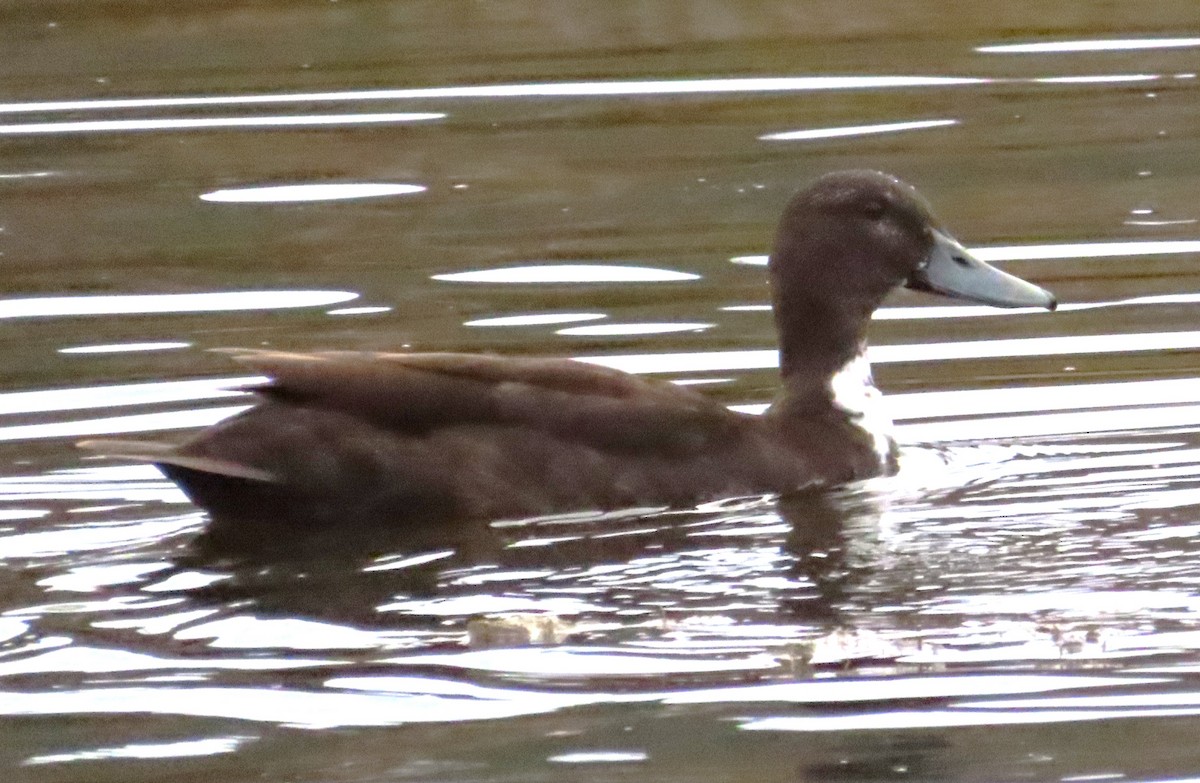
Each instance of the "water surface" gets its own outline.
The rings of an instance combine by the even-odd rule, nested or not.
[[[1200,712],[1200,572],[1192,545],[1200,534],[1200,349],[1194,8],[1188,2],[1122,6],[966,5],[723,4],[345,3],[119,7],[59,1],[0,12],[7,56],[0,66],[0,328],[0,706],[5,780],[598,780],[1180,780],[1200,775],[1194,743]],[[87,456],[71,444],[91,435],[177,437],[244,407],[247,375],[210,348],[453,350],[571,356],[695,385],[733,407],[761,408],[775,389],[773,338],[762,264],[780,207],[796,186],[829,169],[864,166],[888,170],[918,185],[956,235],[983,256],[1058,293],[1060,312],[994,311],[902,291],[877,314],[871,357],[905,448],[901,475],[809,499],[738,498],[707,507],[299,537],[250,552],[205,535],[205,518],[152,468]]]

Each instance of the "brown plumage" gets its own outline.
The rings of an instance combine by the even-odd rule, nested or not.
[[[451,354],[229,351],[235,360],[269,377],[256,407],[201,432],[178,446],[130,441],[91,441],[81,445],[106,453],[154,462],[217,521],[267,519],[329,524],[451,518],[489,519],[588,509],[683,506],[710,499],[832,485],[889,472],[894,468],[894,444],[880,433],[863,430],[864,413],[836,398],[834,376],[862,353],[869,316],[890,290],[902,284],[1002,306],[1054,306],[1050,294],[981,263],[940,231],[924,202],[908,185],[876,172],[839,172],[822,178],[792,199],[785,211],[769,266],[781,346],[782,392],[764,417],[736,413],[688,388],[570,360]]]

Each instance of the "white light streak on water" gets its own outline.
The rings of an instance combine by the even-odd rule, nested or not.
[[[381,571],[400,570],[451,557],[456,554],[456,550],[442,550],[436,552],[426,553],[409,557],[393,558],[380,558],[375,564],[361,569],[364,573]]]
[[[406,723],[459,722],[542,714],[569,707],[634,699],[606,693],[546,693],[521,689],[487,698],[442,695],[436,692],[372,692],[360,693],[271,688],[196,686],[190,687],[90,687],[80,690],[30,691],[0,691],[0,716],[52,716],[120,714],[169,715],[253,721],[310,729],[322,729],[350,726],[386,726]]]
[[[185,516],[167,518],[131,524],[92,526],[77,526],[4,536],[0,536],[0,559],[59,558],[66,554],[93,551],[111,551],[118,548],[130,548],[164,540],[174,535],[195,531],[201,520],[200,515],[190,514]],[[43,494],[57,501],[74,497],[109,498],[136,501],[188,503],[187,497],[161,479],[159,488],[122,487],[118,485],[74,492],[50,489]],[[178,601],[172,600],[155,605],[173,605]],[[139,609],[147,609],[147,604],[140,604]]]
[[[199,106],[212,106],[386,100],[569,97],[612,97],[652,95],[727,94],[958,86],[985,84],[991,80],[979,78],[933,76],[804,76],[657,80],[614,80],[610,81],[477,85],[347,91],[315,93],[79,100],[0,104],[0,113],[15,113]]]
[[[243,744],[257,738],[246,736],[231,736],[227,737],[209,738],[165,743],[133,743],[122,746],[89,750],[80,750],[64,753],[30,757],[23,763],[30,766],[56,763],[113,759],[144,759],[185,758],[217,755],[234,752]]]
[[[558,335],[579,336],[627,336],[684,332],[698,332],[711,328],[715,324],[705,323],[619,323],[607,324],[564,328],[556,331]]]
[[[303,659],[292,657],[284,660],[261,657],[204,659],[163,657],[117,649],[92,647],[77,644],[29,657],[0,663],[0,676],[9,677],[31,674],[72,672],[110,675],[117,672],[142,672],[185,669],[210,669],[226,671],[254,671],[337,666],[338,662],[326,659]],[[145,618],[129,621],[97,621],[95,626],[106,628],[137,627]],[[205,616],[211,612],[195,611],[184,613],[187,617]],[[180,615],[169,615],[178,621],[182,619]]]
[[[1171,682],[1171,677],[1138,677],[1133,684],[1120,677],[1032,674],[974,674],[962,676],[952,674],[935,677],[913,677],[844,679],[723,687],[685,691],[667,695],[663,701],[667,704],[713,704],[782,703],[789,704],[842,703],[881,700],[938,699],[1026,694],[1089,688],[1111,688],[1134,684],[1147,685]]]
[[[245,393],[236,388],[267,380],[261,376],[226,377],[228,378],[79,387],[38,391],[0,393],[0,415],[34,413],[190,401],[241,396]]]
[[[960,122],[955,119],[941,119],[854,126],[832,127],[773,133],[758,136],[759,140],[777,141],[794,140],[811,140],[881,134],[956,125]]]
[[[0,173],[0,180],[19,179],[33,179],[50,177],[55,175],[55,172],[47,171],[32,171],[30,172]]]
[[[389,633],[358,629],[350,626],[297,618],[261,618],[250,616],[237,616],[191,625],[173,633],[175,640],[186,641],[206,640],[207,647],[218,649],[363,650],[375,649],[385,645],[389,638]]]
[[[315,183],[222,189],[203,194],[199,198],[203,201],[229,203],[288,203],[356,199],[420,193],[428,189],[424,186],[412,184],[386,183]]]
[[[899,420],[945,417],[949,411],[956,416],[1026,412],[1066,411],[1093,408],[1152,406],[1192,403],[1200,398],[1200,378],[1104,383],[1087,383],[1018,388],[986,389],[889,394],[885,397],[892,419]]]
[[[137,132],[231,128],[275,128],[398,123],[424,121],[445,118],[443,113],[383,113],[373,114],[311,115],[243,117],[100,120],[15,124],[0,125],[0,135],[34,135],[133,131]]]
[[[1033,79],[1034,82],[1048,84],[1097,84],[1120,83],[1152,81],[1159,79],[1159,75],[1149,74],[1114,74],[1110,75],[1092,75],[1045,77]]]
[[[345,291],[309,291],[263,290],[176,294],[94,295],[0,299],[0,319],[8,318],[175,313],[268,310],[323,306],[344,302],[358,298],[359,294]]]
[[[0,442],[54,438],[73,438],[102,435],[192,428],[208,426],[245,410],[251,406],[237,406],[123,416],[93,419],[0,427]]]
[[[613,751],[582,751],[555,755],[547,757],[547,761],[554,763],[576,764],[595,763],[607,764],[616,763],[626,763],[646,761],[649,757],[645,751]]]
[[[970,252],[976,257],[987,262],[1018,260],[1036,260],[1090,258],[1108,258],[1134,256],[1163,255],[1200,252],[1200,240],[1123,240],[1119,241],[999,246],[971,248]]]
[[[147,575],[171,567],[165,563],[122,563],[100,566],[84,566],[72,568],[64,573],[51,575],[39,580],[37,584],[49,591],[98,592],[100,588],[120,584],[133,584],[143,581]]]
[[[59,354],[98,354],[159,351],[187,348],[192,343],[184,342],[144,342],[142,343],[124,343],[81,346],[58,349]]]
[[[1183,38],[1160,38],[1052,41],[993,45],[976,47],[975,51],[989,53],[1059,53],[1144,50],[1151,49],[1200,47],[1200,38]]]
[[[340,316],[367,315],[389,312],[394,309],[389,306],[363,306],[359,307],[354,307],[331,309],[326,312],[327,315]]]
[[[899,711],[865,714],[766,718],[747,721],[739,726],[745,730],[811,732],[878,730],[905,730],[967,726],[993,726],[1077,722],[1126,718],[1180,717],[1200,714],[1200,708],[1164,709],[1134,710],[1038,710],[1003,712],[982,712],[971,710],[958,710]]]
[[[549,325],[604,319],[607,315],[596,313],[549,313],[493,317],[473,320],[464,323],[464,326],[477,327],[499,327]]]
[[[663,654],[630,653],[627,649],[594,647],[572,649],[567,647],[528,647],[512,649],[478,650],[441,655],[433,654],[418,654],[386,659],[381,663],[419,666],[436,665],[456,669],[527,675],[595,677],[727,672],[731,671],[760,672],[778,669],[780,664],[772,655],[758,653],[724,658]]]
[[[592,264],[540,264],[534,265],[481,270],[433,275],[432,279],[442,281],[478,283],[550,283],[561,284],[568,283],[655,282],[688,281],[700,279],[699,275],[670,270],[636,266]]]

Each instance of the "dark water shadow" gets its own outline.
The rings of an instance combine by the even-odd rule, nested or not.
[[[447,585],[446,573],[482,569],[556,575],[558,588],[540,581],[551,592],[578,584],[572,577],[598,566],[630,567],[639,558],[653,557],[659,562],[678,560],[712,547],[712,539],[693,535],[698,530],[722,532],[751,520],[766,521],[777,532],[781,520],[789,528],[781,540],[778,532],[748,541],[751,546],[779,546],[786,554],[788,578],[815,586],[797,597],[784,597],[771,609],[792,622],[836,621],[854,588],[874,572],[870,553],[885,500],[870,490],[851,488],[836,491],[806,493],[779,499],[734,499],[684,511],[642,510],[547,517],[496,522],[464,521],[411,522],[390,526],[378,520],[349,519],[339,528],[292,527],[275,519],[211,524],[175,562],[176,569],[214,569],[231,577],[191,592],[194,599],[223,603],[250,600],[263,610],[286,615],[320,616],[344,621],[379,623],[376,608],[399,595],[424,599],[487,593],[489,586]],[[703,577],[736,588],[737,577],[714,573]],[[643,589],[633,601],[656,598],[653,587]]]
[[[795,559],[790,575],[812,583],[817,591],[811,599],[787,602],[781,609],[797,621],[836,622],[842,618],[859,586],[866,582],[877,569],[877,560],[869,555],[877,546],[878,525],[887,505],[887,499],[861,487],[849,487],[831,491],[804,493],[778,499],[778,513],[791,526],[784,548]]]

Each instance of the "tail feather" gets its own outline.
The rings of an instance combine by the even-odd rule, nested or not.
[[[198,472],[262,482],[276,482],[276,477],[271,473],[262,469],[216,458],[178,453],[174,444],[150,441],[139,441],[99,439],[78,442],[77,447],[103,455],[163,465],[171,465]]]

